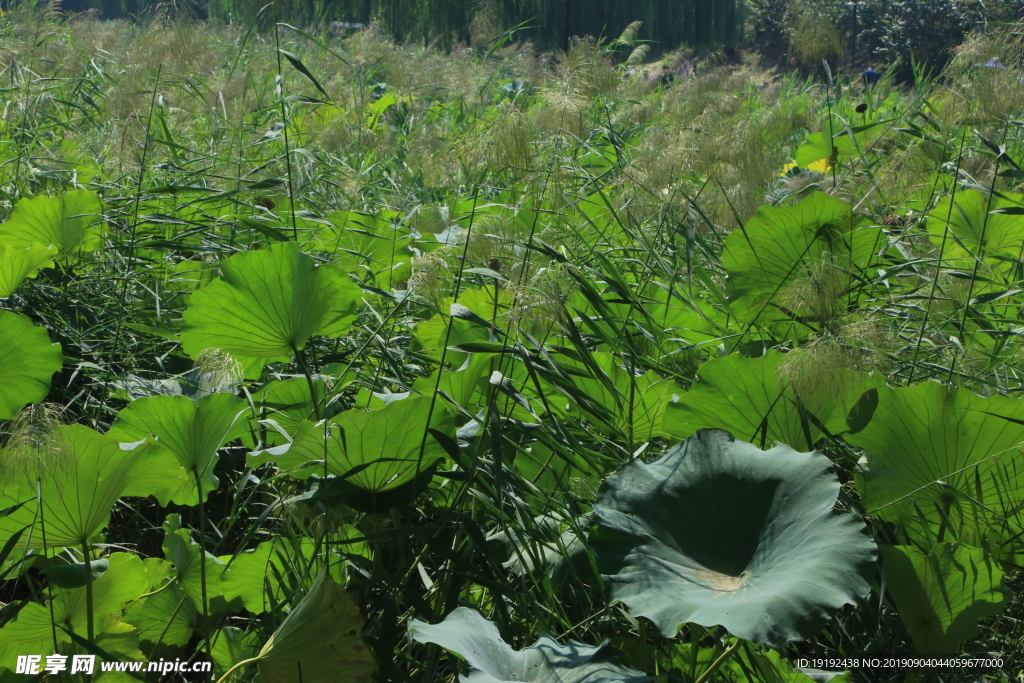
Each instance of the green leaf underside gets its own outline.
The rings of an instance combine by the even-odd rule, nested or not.
[[[726,239],[721,263],[729,275],[727,290],[731,308],[740,320],[751,322],[767,322],[781,317],[779,306],[794,305],[787,295],[787,288],[811,269],[827,264],[827,269],[865,270],[877,261],[876,253],[887,243],[880,228],[865,227],[861,218],[854,215],[849,205],[840,200],[816,191],[793,206],[762,206],[742,230],[733,231]],[[792,313],[813,318],[813,311],[798,309]]]
[[[887,588],[919,653],[953,655],[961,643],[980,634],[979,619],[1001,613],[1006,598],[1000,589],[1003,573],[984,550],[951,543],[942,543],[935,546],[928,555],[911,546],[879,546],[887,578]]]
[[[28,245],[10,245],[0,243],[0,298],[8,297],[15,292],[20,284],[27,278],[35,277],[39,269],[53,266],[52,258],[58,249],[52,246],[46,246],[36,243]]]
[[[1021,444],[1024,440],[1024,405],[1021,401],[997,395],[983,398],[965,389],[948,388],[932,381],[906,387],[878,391],[878,404],[869,423],[863,430],[846,438],[865,451],[865,462],[856,478],[866,511],[890,521],[904,521],[921,510],[937,524],[942,513],[956,515],[968,526],[967,533],[978,533],[978,525],[986,523],[976,517],[998,518],[1013,512],[1024,490],[1024,472],[1018,464]],[[956,495],[957,490],[989,510]]]
[[[955,198],[944,196],[929,214],[926,226],[931,240],[935,245],[943,247],[945,258],[962,259],[968,268],[973,267],[973,257],[1007,256],[1013,259],[1019,258],[1024,237],[1024,220],[1021,216],[991,212],[1024,207],[1024,194],[1004,193],[997,197],[975,190],[966,190],[956,194]]]
[[[312,461],[326,461],[328,473],[345,478],[349,483],[368,491],[381,492],[393,489],[411,480],[444,455],[443,449],[429,433],[424,441],[428,428],[455,436],[453,422],[441,405],[433,404],[430,397],[420,396],[393,402],[385,408],[371,411],[347,410],[321,424],[303,420],[291,444],[252,453],[248,459],[251,466],[274,461],[282,469],[296,468]],[[322,473],[322,465],[296,474]]]
[[[221,446],[241,434],[243,425],[237,418],[242,411],[247,410],[245,403],[239,397],[226,393],[214,393],[194,401],[184,396],[160,396],[138,399],[120,412],[107,435],[128,442],[133,442],[151,435],[155,438],[155,446],[175,458],[188,474],[187,478],[171,496],[174,503],[194,506],[199,500],[195,472],[199,474],[203,499],[220,485],[213,471],[219,458],[217,452]]]
[[[130,553],[119,552],[109,556],[109,569],[93,583],[93,608],[98,644],[104,635],[115,636],[132,628],[126,624],[118,621],[122,607],[143,594],[150,587],[149,576],[141,559]],[[18,654],[53,652],[53,628],[49,606],[36,603],[30,603],[19,611],[17,618],[0,629],[0,664],[14,663]],[[53,604],[53,623],[58,625],[56,635],[58,643],[70,643],[71,639],[63,628],[83,635],[87,630],[87,614],[86,591],[84,587],[55,590]]]
[[[34,326],[28,317],[0,310],[0,420],[10,419],[26,404],[41,401],[48,395],[52,375],[62,368],[63,358],[60,344],[51,344],[46,328]]]
[[[7,222],[0,224],[0,244],[27,247],[35,244],[56,247],[62,260],[66,262],[73,262],[80,253],[94,250],[100,247],[102,242],[100,230],[96,226],[103,208],[97,193],[91,191],[74,190],[55,197],[42,196],[20,199]]]
[[[764,452],[717,430],[703,430],[650,464],[635,460],[607,480],[594,509],[599,524],[591,538],[613,601],[623,601],[632,615],[649,617],[666,637],[674,637],[682,623],[695,622],[704,626],[722,625],[737,637],[777,647],[813,636],[838,609],[867,594],[869,587],[862,575],[874,556],[874,544],[852,516],[832,513],[840,489],[827,458],[817,453],[799,453],[784,445]]]
[[[847,415],[864,393],[883,384],[882,377],[839,368],[834,370],[835,378],[831,385],[841,388],[837,395],[827,394],[801,399],[780,375],[780,370],[787,359],[788,354],[773,350],[759,358],[747,358],[737,353],[707,362],[697,371],[697,378],[689,392],[681,396],[677,402],[668,404],[664,420],[664,430],[676,438],[688,438],[702,428],[718,428],[726,430],[736,437],[764,447],[773,443],[785,443],[795,448],[810,449],[825,435],[818,427],[823,426],[833,435],[847,431]]]
[[[192,294],[183,318],[182,343],[185,352],[194,357],[207,348],[219,348],[234,355],[269,359],[288,359],[314,335],[339,336],[347,332],[356,315],[356,305],[360,298],[360,290],[342,271],[331,265],[318,265],[293,242],[283,242],[260,251],[245,252],[232,256],[221,266],[222,277]]]
[[[349,594],[324,571],[318,577],[308,593],[292,610],[264,646],[258,656],[260,679],[265,683],[292,683],[300,679],[306,683],[332,683],[336,681],[363,683],[370,681],[375,668],[371,650],[366,646],[361,635],[363,620],[356,604]]]
[[[166,501],[170,491],[177,490],[186,474],[174,459],[147,444],[122,445],[113,439],[81,425],[59,427],[65,451],[60,460],[68,460],[63,466],[53,465],[41,477],[42,503],[46,527],[46,543],[48,548],[79,547],[90,540],[108,524],[112,507],[123,496],[156,496]],[[0,488],[0,509],[30,501],[12,514],[0,519],[0,544],[22,528],[36,525],[36,532],[22,542],[31,548],[43,548],[43,535],[39,530],[35,482],[24,481],[8,489]]]

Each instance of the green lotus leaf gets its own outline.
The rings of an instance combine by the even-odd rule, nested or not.
[[[213,555],[203,552],[199,546],[191,537],[190,531],[181,527],[180,515],[172,514],[167,517],[163,525],[165,534],[162,546],[165,558],[173,567],[173,574],[178,584],[197,609],[203,603],[203,570],[205,569],[207,584],[207,606],[210,611],[219,611],[211,607],[212,599],[220,596],[213,581],[226,570],[226,563]],[[216,608],[227,608],[222,602],[217,601]],[[200,562],[205,563],[205,567],[201,567]]]
[[[8,222],[0,224],[0,244],[29,247],[34,244],[56,246],[61,262],[72,263],[82,253],[95,250],[102,245],[102,235],[98,226],[103,207],[96,192],[75,190],[56,197],[40,197],[19,199]]]
[[[410,629],[413,639],[421,643],[433,643],[462,657],[470,667],[470,673],[460,676],[462,683],[510,683],[515,682],[552,683],[645,683],[655,680],[637,670],[617,663],[606,648],[608,640],[596,647],[571,641],[565,646],[546,634],[541,634],[535,645],[516,651],[503,641],[496,626],[475,610],[465,607],[458,607],[439,624],[432,625],[416,620],[411,620]]]
[[[109,563],[107,559],[91,560],[87,567],[86,562],[53,565],[40,572],[48,577],[52,585],[62,588],[75,588],[85,586],[90,576],[93,582],[98,579],[109,567]]]
[[[278,590],[283,580],[287,580],[294,571],[296,563],[304,566],[318,554],[315,542],[308,538],[295,539],[292,543],[282,537],[256,545],[255,549],[232,556],[223,556],[219,558],[221,565],[208,575],[210,582],[216,582],[215,591],[229,602],[240,599],[246,610],[253,614],[262,614],[272,607],[272,600],[279,596]]]
[[[206,348],[219,348],[233,355],[271,359],[288,359],[314,335],[339,336],[347,332],[355,317],[361,290],[341,271],[330,265],[318,265],[293,242],[282,242],[263,250],[240,253],[229,258],[221,265],[222,277],[192,294],[183,317],[182,346],[193,359]]]
[[[0,629],[0,669],[10,664],[12,668],[18,654],[53,652],[53,622],[82,635],[87,632],[87,614],[86,587],[82,587],[55,590],[52,604],[53,620],[52,624],[50,606],[30,602],[18,612],[17,618]],[[108,569],[93,584],[94,625],[98,638],[108,632],[115,637],[126,625],[117,620],[124,605],[144,594],[150,585],[141,559],[133,554],[121,552],[110,555]],[[57,627],[56,636],[59,643],[70,643],[72,639],[62,628]]]
[[[260,420],[273,420],[277,427],[289,434],[295,433],[302,421],[313,417],[314,411],[309,385],[305,378],[269,382],[251,395]],[[288,440],[274,425],[266,424],[264,442],[268,446],[283,445]],[[260,425],[251,414],[248,418],[249,434],[257,434],[260,430]],[[318,382],[318,396],[323,397],[322,382]],[[245,440],[250,445],[255,446],[249,435]]]
[[[884,385],[881,375],[871,375],[842,368],[832,369],[828,390],[799,396],[780,371],[791,355],[772,350],[759,358],[748,358],[736,353],[702,364],[692,388],[676,401],[667,405],[663,425],[665,432],[676,438],[688,438],[704,427],[719,428],[764,447],[773,443],[784,443],[798,449],[812,449],[815,443],[824,436],[823,427],[830,435],[849,431],[848,416],[866,392]]]
[[[356,270],[361,264],[374,273],[392,269],[399,262],[409,262],[412,255],[410,244],[413,235],[407,230],[398,230],[390,223],[378,217],[353,211],[338,211],[328,216],[328,220],[336,227],[319,227],[313,231],[307,246],[329,253],[332,260],[346,270]]]
[[[1020,257],[1021,244],[1024,239],[1024,215],[992,212],[1007,209],[1020,210],[1024,205],[1024,194],[1002,193],[998,197],[976,190],[965,190],[956,193],[955,197],[944,196],[929,214],[926,226],[931,240],[936,246],[941,246],[945,240],[944,255],[946,259],[958,259],[970,269],[973,265],[975,257],[981,258],[1002,256],[1016,259]],[[1005,267],[1012,267],[1012,263],[1006,263]]]
[[[150,594],[134,602],[124,610],[123,620],[136,628],[139,638],[147,652],[158,646],[185,646],[189,641],[197,622],[197,612],[195,605],[176,579],[170,586],[166,585],[173,575],[172,564],[160,558],[148,558],[144,562],[149,572]]]
[[[955,653],[958,645],[979,635],[979,619],[1001,613],[1005,605],[1005,596],[1000,587],[1003,575],[999,567],[984,550],[953,543],[940,543],[926,555],[913,546],[878,546],[884,562],[888,591],[919,653],[947,655]]]
[[[877,407],[865,429],[846,437],[849,442],[865,450],[865,459],[856,478],[866,510],[888,521],[908,523],[925,514],[936,526],[945,523],[951,532],[962,532],[958,540],[981,546],[981,540],[975,537],[991,521],[1017,514],[1017,506],[1024,501],[1024,472],[1018,463],[1024,440],[1024,402],[997,395],[984,398],[964,389],[949,388],[931,381],[903,388],[879,390]]]
[[[246,632],[239,628],[230,626],[226,626],[217,630],[211,639],[211,655],[214,665],[214,672],[218,679],[226,673],[232,666],[246,658],[244,654],[245,650],[244,640]]]
[[[874,545],[853,516],[833,513],[840,487],[827,458],[817,452],[801,453],[783,445],[764,452],[719,430],[702,430],[650,464],[635,460],[607,479],[594,508],[598,523],[591,540],[613,600],[625,603],[630,614],[650,618],[666,637],[674,637],[680,625],[691,621],[704,626],[721,625],[737,637],[777,647],[815,635],[836,610],[868,594],[869,587],[862,575],[873,559]]]
[[[393,402],[385,408],[371,411],[347,410],[317,425],[309,420],[301,423],[290,444],[251,453],[246,461],[252,466],[274,461],[281,469],[298,468],[313,462],[326,460],[328,473],[343,477],[350,484],[364,490],[378,493],[394,489],[409,481],[444,456],[444,450],[427,430],[436,430],[454,436],[454,426],[451,418],[439,404],[432,405],[431,397],[419,396]],[[295,473],[298,477],[323,473],[323,466],[318,466]]]
[[[851,281],[846,273],[870,270],[879,260],[877,253],[887,244],[884,232],[879,227],[868,227],[843,201],[816,191],[792,206],[762,206],[741,230],[733,231],[726,239],[721,261],[729,275],[727,291],[731,309],[741,321],[763,323],[775,320],[798,320],[811,325],[820,324],[828,318],[845,312],[849,304]]]
[[[366,646],[361,635],[363,620],[353,599],[327,572],[322,572],[299,604],[295,606],[263,647],[256,660],[263,683],[292,683],[298,680],[308,683],[334,683],[338,681],[361,683],[371,681],[375,666],[371,650]]]
[[[23,280],[27,278],[35,277],[40,268],[53,267],[52,257],[57,251],[56,247],[37,244],[32,244],[25,246],[18,245],[0,244],[0,298],[7,297],[14,293]]]
[[[180,505],[194,505],[201,501],[198,490],[201,486],[203,502],[220,484],[213,471],[219,459],[218,451],[224,444],[240,436],[244,428],[244,422],[238,419],[240,413],[248,410],[245,402],[236,396],[226,393],[215,393],[200,398],[196,401],[182,396],[162,396],[138,399],[121,411],[108,433],[112,437],[127,442],[142,440],[151,435],[158,446],[171,454],[188,474],[187,478],[171,496],[173,502]]]
[[[63,361],[62,351],[59,344],[51,344],[47,332],[44,328],[34,326],[28,317],[0,310],[0,420],[10,419],[26,404],[41,401],[49,394],[51,376],[62,368]]]
[[[886,131],[886,127],[881,124],[872,125],[851,135],[843,123],[833,120],[831,124],[827,118],[822,124],[825,130],[809,134],[804,142],[797,150],[793,159],[801,168],[810,169],[818,168],[822,169],[831,168],[833,159],[841,164],[851,158],[861,157],[871,146],[877,142]]]
[[[40,515],[45,519],[47,548],[52,549],[62,547],[79,547],[88,542],[107,525],[113,505],[123,496],[156,496],[166,502],[169,492],[177,489],[185,475],[178,463],[145,444],[122,444],[79,424],[59,427],[59,445],[39,455],[48,467],[41,475],[42,511],[38,506],[34,481],[17,481],[9,488],[0,488],[0,509],[26,503],[12,513],[0,519],[0,543],[23,528],[38,525]],[[19,541],[29,548],[43,548],[43,535],[38,531]]]

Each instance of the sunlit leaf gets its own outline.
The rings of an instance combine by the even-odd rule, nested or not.
[[[958,540],[980,546],[982,541],[974,535],[983,532],[988,520],[1015,513],[1024,489],[1024,472],[1017,466],[1024,441],[1024,402],[997,395],[984,398],[964,389],[950,388],[932,381],[908,387],[878,390],[878,405],[864,430],[847,436],[848,441],[866,452],[857,480],[866,510],[884,519],[908,523],[924,512],[936,530],[945,523],[948,533],[963,535]]]
[[[882,377],[838,368],[832,369],[828,389],[801,397],[781,372],[790,355],[773,350],[758,358],[747,358],[737,353],[707,362],[698,370],[696,380],[688,392],[682,394],[676,402],[668,403],[663,424],[665,432],[677,438],[688,438],[702,428],[713,427],[727,430],[737,438],[765,447],[775,443],[783,443],[798,449],[810,449],[824,436],[823,427],[830,434],[841,434],[849,430],[847,416],[866,392],[884,384]]]
[[[52,624],[50,607],[31,602],[18,612],[17,618],[0,629],[0,668],[13,663],[19,654],[53,653],[54,623],[58,643],[71,643],[72,639],[64,629],[83,634],[87,632],[87,612],[86,587],[59,589],[54,591]],[[141,559],[132,553],[118,552],[109,556],[109,568],[92,584],[94,623],[98,639],[108,632],[115,641],[126,626],[134,634],[130,626],[119,621],[120,611],[125,604],[140,597],[150,585]],[[137,638],[134,645],[137,651]]]
[[[46,329],[34,326],[28,317],[0,310],[0,420],[10,419],[26,404],[42,401],[48,395],[52,375],[62,369],[63,355],[59,344],[51,344]]]
[[[962,190],[953,196],[944,196],[928,215],[927,228],[930,240],[938,247],[945,242],[944,251],[945,258],[957,259],[968,268],[973,268],[975,257],[989,258],[1001,256],[1016,259],[1021,258],[1021,245],[1024,240],[1024,215],[999,212],[1024,207],[1024,195],[1007,193],[996,196],[976,190]]]
[[[60,260],[71,263],[82,253],[94,250],[102,245],[102,237],[98,225],[103,208],[96,192],[76,190],[54,197],[40,196],[18,200],[8,222],[0,223],[0,244],[28,247],[34,244],[57,247]]]
[[[206,348],[219,348],[233,355],[273,359],[289,359],[296,349],[301,350],[311,335],[339,336],[347,331],[355,317],[355,308],[361,292],[344,273],[329,265],[317,265],[312,258],[302,253],[294,241],[276,244],[264,250],[240,253],[226,260],[221,267],[222,277],[191,295],[184,317],[182,340],[184,350],[193,358]]]
[[[40,268],[53,267],[52,257],[57,251],[56,247],[33,244],[25,246],[4,244],[0,243],[0,298],[7,297],[14,293],[23,280],[27,278],[35,277]]]
[[[762,206],[741,230],[734,230],[726,239],[721,261],[729,276],[727,287],[731,310],[744,322],[768,322],[774,320],[797,320],[813,327],[844,311],[850,302],[850,291],[855,282],[848,274],[867,271],[880,260],[876,253],[886,246],[886,238],[879,227],[870,227],[843,201],[816,191],[792,206]]]
[[[13,513],[0,519],[0,541],[24,527],[40,525],[39,515],[44,516],[46,528],[45,540],[48,548],[72,546],[78,548],[92,540],[109,522],[112,507],[121,496],[156,496],[166,499],[170,491],[177,490],[186,475],[178,463],[147,444],[120,444],[113,439],[81,425],[60,426],[60,451],[46,454],[55,464],[41,475],[42,511],[38,507],[34,482],[26,482],[6,491],[0,485],[0,509],[25,501],[29,501]],[[23,541],[30,548],[44,548],[44,538],[41,529]]]
[[[200,501],[196,475],[201,483],[203,501],[220,483],[213,472],[219,459],[218,449],[241,433],[244,423],[238,419],[241,412],[247,411],[246,403],[236,396],[226,393],[215,393],[200,398],[196,401],[182,396],[160,396],[136,400],[119,413],[108,435],[126,442],[133,442],[152,436],[156,446],[172,455],[188,474],[188,478],[172,496],[173,502],[183,505],[195,505]]]
[[[961,643],[980,634],[979,620],[999,613],[1004,609],[1005,596],[1001,589],[1003,572],[984,550],[950,543],[936,545],[927,556],[916,548],[909,546],[879,546],[885,569],[889,593],[919,653],[952,654]]]
[[[327,572],[322,572],[301,602],[293,608],[259,653],[257,664],[263,683],[292,683],[300,679],[305,683],[334,683],[341,680],[356,683],[370,682],[375,667],[372,653],[361,637],[363,621],[356,604],[346,591],[333,580]]]
[[[272,461],[282,468],[295,468],[311,462],[326,460],[327,472],[344,478],[349,483],[367,491],[380,492],[391,490],[411,480],[444,455],[444,450],[427,430],[435,430],[454,435],[452,420],[438,401],[434,402],[427,395],[393,402],[385,408],[371,411],[352,410],[345,411],[320,424],[303,420],[291,444],[249,454],[249,462],[254,465]],[[322,465],[306,470],[305,475],[322,472]]]

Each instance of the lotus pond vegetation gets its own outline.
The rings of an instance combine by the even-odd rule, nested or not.
[[[867,90],[831,67],[766,77],[752,65],[705,54],[670,83],[632,25],[616,40],[577,38],[560,54],[541,53],[509,30],[487,44],[449,49],[393,42],[375,26],[344,31],[192,22],[160,14],[132,24],[16,7],[0,20],[0,681],[604,682],[1017,681],[1024,673],[1024,401],[1024,44],[1019,26],[990,27],[957,46],[941,73],[917,68],[913,82],[896,82],[897,64]],[[916,658],[933,666],[860,666],[868,658]]]

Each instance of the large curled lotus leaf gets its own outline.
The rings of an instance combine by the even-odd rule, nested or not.
[[[188,474],[186,479],[172,495],[171,500],[178,505],[196,505],[200,500],[198,489],[202,489],[202,501],[220,485],[214,471],[219,458],[218,450],[226,443],[241,435],[245,424],[238,416],[248,409],[244,401],[236,396],[228,393],[213,393],[195,400],[182,396],[160,396],[138,399],[120,411],[107,435],[126,442],[135,442],[151,436],[156,446],[175,459]]]
[[[155,496],[165,506],[171,492],[178,488],[186,476],[178,463],[145,443],[123,444],[82,425],[66,425],[58,428],[60,437],[46,450],[36,454],[45,467],[40,476],[42,512],[37,503],[35,479],[22,481],[8,488],[0,487],[0,510],[24,502],[16,511],[0,519],[0,544],[23,528],[35,526],[35,532],[18,541],[28,548],[43,549],[44,537],[39,526],[40,517],[45,520],[46,548],[79,547],[90,541],[108,524],[112,508],[119,498]]]
[[[517,651],[503,641],[497,627],[475,610],[459,606],[440,623],[432,625],[416,620],[409,622],[413,640],[422,643],[433,643],[462,657],[470,667],[470,673],[459,676],[462,683],[506,683],[521,682],[544,683],[645,683],[655,680],[634,669],[618,663],[606,648],[608,640],[596,647],[571,641],[565,646],[546,634],[541,634],[536,644]]]
[[[185,352],[193,358],[207,348],[219,348],[235,356],[288,360],[312,335],[339,336],[347,332],[355,318],[360,291],[345,273],[332,265],[318,265],[293,242],[281,242],[263,250],[240,253],[228,258],[221,266],[222,277],[192,294],[183,317],[182,344]]]
[[[845,291],[853,282],[843,284],[849,277],[845,272],[855,273],[867,271],[880,262],[877,253],[886,246],[886,238],[881,228],[867,226],[844,201],[816,191],[792,206],[762,206],[742,229],[733,231],[726,239],[721,263],[728,273],[727,293],[731,309],[739,320],[748,323],[798,319],[812,325],[820,323],[823,309],[845,310],[850,294]],[[804,295],[799,295],[794,288],[807,289],[812,287],[836,297],[837,301],[823,301],[813,305]],[[798,288],[798,280],[806,281],[807,287]]]
[[[366,683],[371,681],[375,666],[372,652],[362,638],[363,619],[354,600],[327,572],[322,571],[306,595],[288,614],[257,656],[260,680],[266,683],[292,683],[300,680],[306,683],[334,683],[341,680],[350,683]]]
[[[870,589],[863,576],[874,557],[874,544],[854,516],[832,512],[841,487],[826,457],[816,452],[800,453],[784,445],[764,452],[719,430],[702,430],[649,464],[636,459],[606,481],[594,509],[598,523],[590,539],[613,601],[625,603],[630,615],[648,617],[666,637],[674,637],[682,624],[721,625],[737,637],[778,648],[813,636],[838,609],[866,595]]]
[[[1020,464],[1021,448],[1024,444],[1024,401],[996,395],[983,398],[966,389],[950,388],[935,382],[926,382],[908,387],[879,389],[877,406],[864,429],[845,438],[865,453],[856,479],[866,511],[888,521],[918,525],[922,514],[937,528],[945,521],[948,533],[961,534],[953,539],[981,547],[983,541],[975,535],[988,532],[987,525],[1018,515],[1018,507],[1024,500],[1024,469]]]
[[[76,190],[54,197],[41,196],[21,199],[15,206],[10,219],[0,225],[0,244],[25,247],[37,244],[56,247],[60,260],[66,263],[74,262],[81,253],[95,250],[102,245],[102,235],[98,226],[102,211],[102,205],[98,195],[94,191]]]
[[[53,266],[52,258],[57,251],[56,247],[43,245],[36,243],[25,245],[12,245],[0,243],[0,298],[8,297],[15,292],[20,284],[27,278],[35,277],[39,269]]]
[[[998,213],[1002,210],[1011,209],[1019,212],[1024,205],[1024,195],[1011,193],[1001,193],[999,197],[976,190],[963,190],[952,196],[944,196],[929,213],[926,225],[931,242],[943,250],[945,258],[954,260],[950,265],[961,265],[972,269],[975,258],[994,259],[1007,256],[1011,261],[1005,263],[1005,267],[1011,267],[1012,261],[1020,257],[1021,244],[1024,239],[1024,217],[1018,213]],[[991,265],[1001,261],[989,261]]]
[[[834,435],[850,430],[849,416],[865,394],[883,385],[881,376],[840,368],[833,369],[826,390],[799,394],[785,378],[784,367],[793,355],[771,350],[759,358],[748,358],[736,353],[702,364],[690,390],[666,406],[663,424],[664,432],[684,440],[703,428],[718,428],[763,447],[773,443],[784,443],[797,449],[810,450],[825,434],[821,428]]]
[[[418,396],[392,402],[384,408],[370,411],[348,410],[320,423],[302,421],[290,444],[251,453],[246,461],[252,466],[272,462],[282,469],[302,468],[295,476],[307,476],[324,472],[322,464],[309,467],[309,463],[322,463],[325,458],[328,472],[363,490],[378,493],[394,489],[410,481],[445,455],[444,449],[428,431],[435,430],[455,438],[454,423],[439,401],[433,402],[429,396]]]
[[[18,612],[16,619],[0,627],[0,669],[10,665],[12,670],[18,654],[53,653],[53,623],[57,624],[56,636],[59,643],[71,643],[72,639],[64,629],[80,634],[87,633],[87,610],[86,587],[53,590],[52,623],[50,606],[30,602]],[[131,553],[119,552],[109,556],[109,567],[105,573],[93,583],[93,603],[94,623],[97,639],[106,635],[114,637],[124,631],[126,625],[119,620],[122,608],[145,593],[149,586],[143,560]]]
[[[979,620],[1002,612],[1006,597],[1001,588],[1003,572],[985,550],[954,543],[939,543],[927,554],[912,546],[880,546],[889,593],[919,653],[933,655],[954,655],[961,644],[980,635]]]
[[[26,404],[41,401],[48,395],[52,376],[61,369],[64,361],[60,344],[51,344],[47,331],[43,328],[34,326],[28,317],[0,310],[0,420],[10,419]]]

